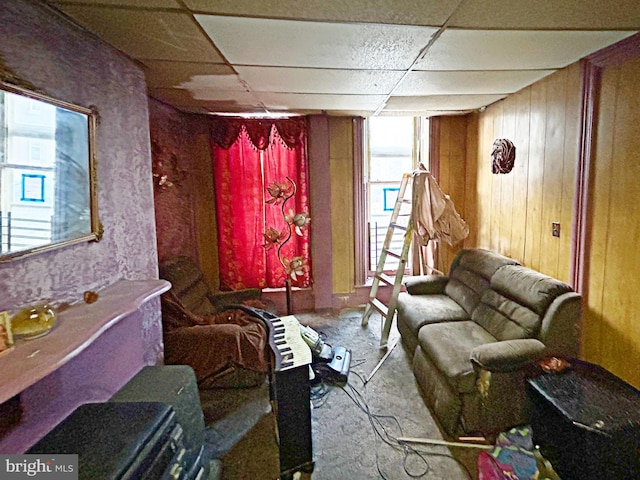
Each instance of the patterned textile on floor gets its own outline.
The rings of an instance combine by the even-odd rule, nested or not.
[[[530,426],[512,428],[510,431],[500,433],[492,450],[481,452],[478,457],[478,466],[479,480],[535,480],[539,478],[539,469],[533,452],[534,448]]]

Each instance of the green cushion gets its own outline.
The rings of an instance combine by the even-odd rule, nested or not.
[[[481,300],[483,292],[489,288],[492,276],[501,266],[518,264],[515,260],[487,250],[479,249],[468,249],[460,252],[453,263],[449,276],[450,280],[446,287],[445,292],[465,309],[470,316],[473,311]]]
[[[497,340],[480,326],[472,321],[460,321],[462,322],[432,324],[423,326],[420,330],[418,338],[422,351],[445,377],[453,390],[462,393],[469,393],[476,390],[476,373],[473,368],[470,358],[471,351],[478,346],[493,342]]]
[[[479,324],[499,340],[507,340],[527,338],[532,338],[536,337],[540,329],[541,317],[535,312],[492,290],[487,290],[483,295],[481,302],[474,311],[472,315],[472,320]]]
[[[419,329],[424,325],[441,322],[450,321],[469,320],[469,316],[459,305],[446,295],[412,295],[403,292],[399,294],[397,307],[398,313],[398,323],[401,323],[417,338]]]
[[[531,309],[540,315],[543,315],[555,298],[562,294],[572,291],[570,286],[558,280],[538,272],[522,266],[509,265],[498,269],[491,280],[491,287],[498,292],[507,297]]]

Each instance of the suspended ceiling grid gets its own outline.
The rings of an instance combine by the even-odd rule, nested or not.
[[[262,0],[66,0],[48,2],[72,19],[141,64],[145,72],[150,95],[181,110],[199,113],[309,114],[324,113],[335,115],[436,115],[465,113],[491,104],[600,49],[640,31],[640,2],[634,0],[607,2],[600,0],[533,0],[523,1],[475,0]]]

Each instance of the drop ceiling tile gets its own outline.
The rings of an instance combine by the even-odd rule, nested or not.
[[[384,101],[385,95],[332,95],[310,94],[290,94],[259,92],[256,94],[266,107],[273,110],[283,110],[302,109],[322,111],[323,110],[362,110],[373,111]]]
[[[227,110],[235,112],[260,110],[260,102],[252,95],[246,92],[233,92],[233,94],[222,92],[218,90],[203,90],[196,92],[192,92],[182,89],[171,89],[157,88],[155,89],[149,89],[149,94],[153,97],[181,109],[187,108],[193,111],[201,106],[203,110],[210,111],[223,111]]]
[[[414,110],[410,109],[404,110],[393,110],[385,109],[378,113],[379,116],[412,116],[416,117],[421,116],[430,117],[437,116],[441,116],[464,115],[472,112],[477,109],[455,110],[435,110],[437,109],[429,110],[425,109],[421,110]]]
[[[472,110],[487,106],[505,97],[507,95],[436,95],[432,96],[392,96],[387,102],[385,109],[390,111],[399,110],[417,111],[424,110]]]
[[[372,1],[368,0],[309,0],[302,2],[298,0],[239,0],[184,0],[185,4],[191,9],[200,13],[206,13],[235,16],[266,17],[285,19],[304,20],[381,23],[407,25],[421,25],[440,26],[448,19],[461,0],[442,0],[426,2],[417,0]]]
[[[179,85],[178,87],[193,92],[219,90],[224,95],[228,95],[228,92],[246,92],[250,91],[246,87],[240,80],[237,75],[196,75],[190,79],[190,80]]]
[[[421,70],[513,70],[561,68],[591,53],[629,36],[634,32],[604,31],[546,31],[462,30],[447,29],[431,47],[424,58],[416,64],[416,69]]]
[[[260,65],[346,69],[407,69],[436,30],[430,27],[405,26],[374,24],[350,24],[277,20],[206,15],[195,15],[198,21],[227,60],[234,65]]]
[[[148,87],[177,87],[182,84],[186,83],[198,76],[232,76],[237,79],[235,72],[230,66],[223,64],[207,63],[162,61],[152,60],[143,60],[144,69],[147,81]]]
[[[369,117],[373,115],[373,111],[369,110],[323,110],[317,111],[310,112],[309,114],[315,113],[316,114],[321,114],[319,113],[325,114],[329,116],[338,116],[345,117],[343,116],[356,117]]]
[[[190,95],[197,100],[213,101],[228,100],[238,100],[240,103],[252,105],[261,103],[259,97],[251,92],[234,90],[224,90],[215,86],[204,86],[184,88],[182,90]]]
[[[640,29],[640,2],[636,0],[618,0],[614,2],[599,0],[566,1],[550,0],[505,1],[501,0],[475,0],[464,3],[461,8],[453,17],[449,25],[451,27],[501,29],[541,30],[548,29],[593,30]]]
[[[190,16],[184,13],[161,11],[134,10],[122,8],[92,7],[81,5],[63,5],[61,10],[89,30],[94,32],[104,40],[134,58],[141,59],[191,61],[223,63],[223,60]]]
[[[177,0],[64,0],[51,2],[55,5],[72,4],[80,4],[96,6],[121,6],[130,7],[153,8],[169,8],[180,9],[182,8],[180,4]]]
[[[346,94],[388,94],[402,77],[402,71],[354,70],[272,67],[237,66],[236,69],[239,75],[250,87],[253,91],[270,92]]]
[[[554,72],[555,70],[506,70],[502,71],[415,71],[409,72],[397,89],[392,93],[396,95],[407,96],[428,95],[477,94],[502,94],[515,92],[533,83]]]

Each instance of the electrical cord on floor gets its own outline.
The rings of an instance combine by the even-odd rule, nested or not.
[[[333,389],[335,385],[331,382],[327,382],[326,379],[320,379],[318,383],[311,385],[310,393],[310,397],[313,408],[315,409],[323,407],[327,400],[329,394]],[[358,359],[356,360],[352,360],[351,365],[352,368],[361,365],[367,361],[364,359]]]
[[[310,398],[313,408],[315,409],[323,407],[327,400],[329,394],[333,388],[333,385],[330,385],[324,382],[322,382],[315,385],[312,385],[310,391]]]
[[[359,391],[350,381],[344,386],[338,385],[341,389],[368,418],[375,435],[387,445],[395,449],[403,452],[403,468],[406,474],[411,478],[419,478],[425,476],[431,471],[431,467],[427,459],[428,456],[435,456],[448,458],[453,460],[463,468],[469,479],[473,478],[471,473],[467,467],[462,462],[451,455],[424,450],[420,450],[405,443],[400,442],[396,439],[403,436],[401,425],[395,416],[375,414],[371,411],[366,401],[365,394]],[[410,471],[409,460],[415,456],[424,467],[419,471],[415,472]],[[384,425],[383,421],[391,421],[394,427],[399,431],[399,435],[393,435],[388,428]],[[376,447],[376,467],[380,476],[385,480],[387,479],[380,466],[378,452]],[[351,372],[351,375],[355,376],[362,382],[363,388],[366,394],[366,382],[364,378],[356,372]]]

